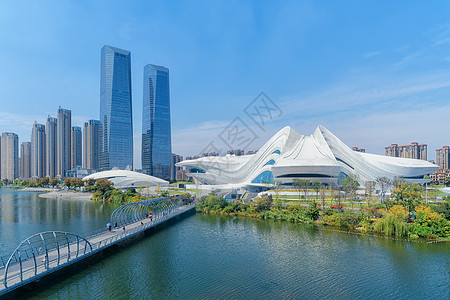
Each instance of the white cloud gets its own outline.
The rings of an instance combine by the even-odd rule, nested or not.
[[[381,52],[375,51],[373,52],[369,52],[364,54],[363,56],[366,60],[367,59],[377,56],[381,54]]]

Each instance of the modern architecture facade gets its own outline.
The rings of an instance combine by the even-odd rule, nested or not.
[[[67,109],[63,109],[60,107],[57,113],[57,176],[64,177],[66,176],[66,172],[71,169],[71,152],[72,148],[71,145],[71,133],[72,129],[71,122],[71,111]]]
[[[171,175],[170,166],[171,168],[171,131],[170,108],[169,71],[166,67],[149,64],[144,67],[143,121],[142,124],[142,171],[146,174],[165,179],[169,179]]]
[[[99,170],[99,134],[100,122],[97,120],[90,120],[84,123],[83,134],[83,168],[90,170]]]
[[[18,136],[17,134],[8,132],[3,132],[1,138],[1,180],[5,179],[12,180],[19,178],[19,157]]]
[[[45,175],[53,178],[57,176],[57,119],[53,117],[48,116],[46,123],[46,144],[45,142],[46,150],[46,160],[45,162],[46,166],[45,171]]]
[[[22,142],[20,146],[20,152],[19,173],[19,177],[23,179],[26,179],[31,178],[31,143],[29,142]]]
[[[448,146],[444,146],[440,149],[436,149],[436,165],[437,165],[441,168],[439,169],[447,170],[449,169],[450,153],[450,147]]]
[[[104,170],[108,170],[116,167],[122,169],[133,166],[133,136],[132,113],[131,69],[131,54],[129,51],[106,45],[101,49],[101,73],[100,96],[100,142],[99,161],[100,169]]]
[[[393,144],[390,146],[385,147],[385,154],[386,156],[406,158],[416,159],[427,160],[427,145],[425,144],[418,144],[417,142],[413,142],[409,145],[402,145],[398,146],[398,144]]]
[[[31,178],[40,178],[45,177],[46,173],[45,171],[46,163],[46,142],[45,129],[45,125],[41,124],[35,122],[33,125],[31,139]]]
[[[71,138],[71,169],[75,169],[77,166],[81,166],[82,164],[82,132],[80,127],[74,126],[72,127]]]
[[[83,180],[96,179],[94,180],[102,179],[106,179],[112,182],[115,188],[121,189],[125,189],[129,187],[135,187],[135,188],[152,186],[167,187],[169,184],[169,182],[158,178],[141,173],[136,172],[127,170],[109,170],[95,173],[87,176],[83,178]]]
[[[416,182],[420,184],[431,181],[423,177],[436,171],[439,167],[427,161],[414,159],[391,157],[353,151],[323,126],[319,126],[311,136],[304,136],[287,126],[274,135],[256,154],[239,156],[229,155],[218,157],[205,157],[192,160],[186,160],[176,164],[177,166],[189,169],[188,175],[198,182],[204,184],[246,187],[250,190],[272,185],[275,181],[279,181],[284,185],[291,185],[294,179],[307,179],[311,181],[318,180],[325,184],[341,185],[343,179],[353,174],[363,187],[367,181],[374,181],[380,177],[394,178],[399,177],[409,182]]]

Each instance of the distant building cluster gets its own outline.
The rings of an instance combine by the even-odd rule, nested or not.
[[[182,167],[178,167],[177,168],[176,163],[183,161],[183,156],[176,154],[172,153],[171,170],[170,179],[173,180],[186,180],[188,179],[184,170]]]
[[[449,146],[445,146],[440,149],[436,149],[436,162],[435,162],[439,167],[440,165],[440,169],[445,170],[449,170],[450,151],[450,147]]]
[[[385,147],[385,154],[386,156],[406,158],[425,160],[427,160],[427,145],[425,144],[418,144],[417,142],[413,142],[409,145],[402,145],[398,146],[398,144],[393,144],[390,146]]]
[[[445,185],[446,183],[450,181],[450,170],[448,169],[439,169],[437,172],[430,174],[430,178],[432,183],[441,185]]]
[[[31,142],[22,142],[20,146],[20,154],[19,156],[18,137],[15,133],[2,133],[2,147],[4,143],[4,148],[1,152],[2,162],[4,161],[4,169],[2,164],[1,178],[11,180],[19,178],[26,179],[32,179],[44,177],[66,177],[69,171],[82,166],[83,151],[82,150],[82,131],[80,127],[72,126],[71,121],[71,111],[60,107],[57,111],[57,118],[48,116],[46,124],[34,123],[31,132]],[[84,153],[84,157],[93,157],[94,163],[98,165],[98,148],[98,134],[91,136],[85,136],[84,143],[86,149]],[[95,120],[86,121],[84,131],[89,130],[89,123],[99,123]]]
[[[227,154],[231,155],[240,156],[245,155],[245,154],[244,150],[238,149],[236,150],[229,150],[228,149]]]
[[[358,152],[365,153],[365,149],[363,148],[355,147],[350,148],[354,151]]]
[[[48,116],[46,124],[34,123],[32,127],[31,142],[24,142],[19,146],[18,134],[6,132],[2,134],[0,146],[0,178],[11,180],[19,178],[30,179],[47,176],[51,177],[84,176],[100,170],[121,169],[133,170],[133,132],[131,78],[131,55],[129,51],[106,45],[101,49],[100,100],[100,113],[99,120],[88,120],[83,127],[72,126],[71,110],[59,107],[56,117]],[[170,109],[169,70],[165,67],[148,64],[144,68],[143,121],[142,136],[142,172],[163,179],[171,179],[172,171]],[[183,177],[179,170],[174,172],[174,177]]]

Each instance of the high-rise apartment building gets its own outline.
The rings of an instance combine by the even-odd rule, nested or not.
[[[358,152],[365,153],[365,148],[353,147],[352,146],[352,150]]]
[[[117,167],[121,169],[132,168],[133,164],[133,136],[132,113],[131,69],[131,54],[129,51],[106,45],[101,49],[101,73],[100,96],[100,157],[99,159],[100,169],[107,170]]]
[[[450,153],[450,148],[449,146],[445,146],[440,149],[436,149],[436,165],[440,165],[440,169],[448,170],[449,169]]]
[[[71,169],[75,169],[77,166],[81,166],[82,164],[82,132],[80,127],[74,126],[73,128],[72,126],[71,141],[72,148],[71,153]]]
[[[177,168],[176,163],[183,161],[183,156],[176,154],[172,153],[171,156],[171,170],[170,179],[173,180],[180,180],[184,179],[184,174],[183,169],[182,167],[178,167]]]
[[[229,150],[228,149],[227,154],[238,156],[241,156],[245,154],[244,150],[238,149],[234,150]]]
[[[33,125],[31,139],[31,178],[40,178],[45,177],[46,173],[45,170],[46,148],[45,125],[41,124],[35,122]]]
[[[53,117],[48,116],[46,124],[46,168],[45,175],[53,178],[57,176],[57,119]]]
[[[31,143],[29,142],[22,142],[20,148],[20,154],[19,173],[19,177],[23,179],[26,179],[31,178]]]
[[[385,147],[385,155],[388,156],[406,158],[425,160],[427,160],[427,145],[425,144],[418,144],[417,142],[413,142],[409,145],[402,145],[398,146],[398,144],[393,144],[390,146]]]
[[[14,133],[4,132],[1,138],[1,179],[13,180],[19,177],[19,158],[18,139],[18,135]]]
[[[71,132],[72,128],[71,123],[71,111],[66,109],[59,108],[57,114],[57,176],[66,177],[67,171],[71,169]]]
[[[164,179],[170,179],[171,155],[171,133],[170,110],[169,71],[166,67],[149,64],[144,67],[144,83],[142,136],[142,169],[144,173]]]
[[[90,120],[84,123],[83,134],[83,168],[90,170],[97,170],[99,167],[99,132],[100,122],[97,120]]]

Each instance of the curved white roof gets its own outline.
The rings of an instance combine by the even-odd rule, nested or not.
[[[250,185],[275,180],[290,183],[295,178],[302,178],[337,183],[342,176],[357,175],[359,181],[363,186],[366,181],[373,181],[379,177],[386,177],[390,178],[401,177],[408,181],[422,183],[426,181],[423,176],[434,172],[440,167],[426,161],[414,159],[396,158],[379,155],[356,152],[352,150],[323,126],[319,125],[313,134],[309,136],[305,136],[298,133],[290,127],[286,126],[278,132],[254,155],[242,156],[207,157],[179,162],[177,165],[193,169],[190,176],[203,183],[219,185],[228,184],[239,184]]]
[[[124,170],[109,170],[95,173],[87,176],[83,178],[83,180],[94,179],[106,179],[112,182],[116,188],[138,187],[141,186],[156,186],[158,185],[165,186],[169,185],[169,182],[156,177],[132,171]]]

